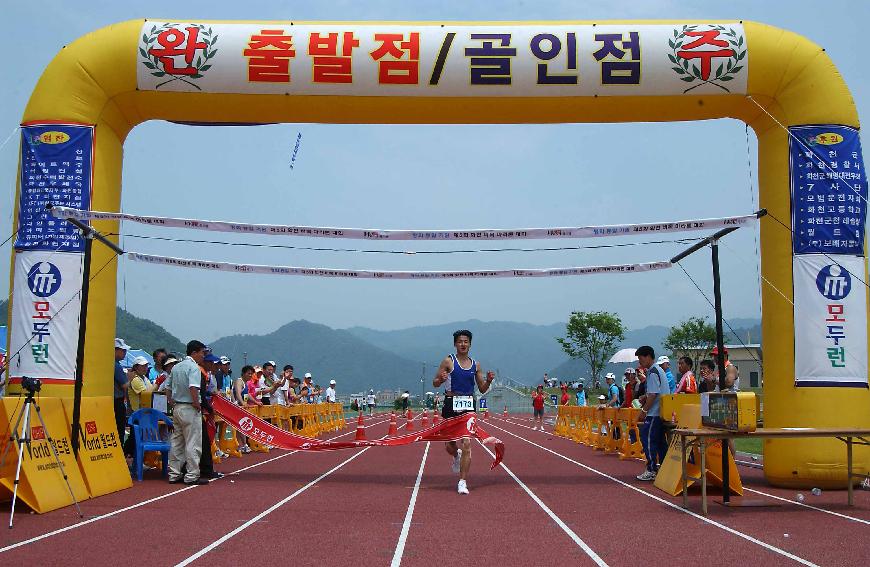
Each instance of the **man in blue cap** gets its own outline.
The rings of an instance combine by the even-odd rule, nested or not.
[[[224,475],[214,470],[211,446],[213,433],[215,429],[214,422],[214,412],[211,402],[212,396],[217,393],[217,387],[214,375],[215,370],[220,363],[220,359],[212,353],[210,348],[206,347],[208,354],[204,356],[201,368],[202,378],[202,385],[200,389],[202,413],[202,453],[200,461],[200,478],[207,479],[214,479],[223,477]],[[212,433],[210,436],[210,428]]]

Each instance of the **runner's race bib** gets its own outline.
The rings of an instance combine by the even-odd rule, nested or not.
[[[453,412],[470,411],[474,411],[474,396],[453,396]]]

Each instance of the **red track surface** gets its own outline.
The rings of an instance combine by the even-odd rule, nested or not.
[[[55,565],[177,564],[236,565],[253,561],[262,565],[389,565],[394,559],[407,566],[461,563],[476,565],[595,565],[595,559],[609,565],[729,565],[760,561],[764,565],[867,565],[870,529],[870,493],[856,491],[856,507],[847,507],[844,492],[826,491],[818,498],[805,491],[804,507],[795,502],[796,491],[768,488],[759,470],[740,467],[745,487],[765,493],[746,492],[748,497],[779,504],[771,508],[728,509],[711,502],[709,518],[700,518],[698,496],[693,496],[691,514],[679,508],[681,498],[672,498],[633,477],[643,468],[639,461],[623,461],[549,434],[530,430],[522,418],[490,418],[485,429],[507,443],[505,464],[538,500],[534,499],[504,468],[488,471],[489,456],[480,445],[475,446],[469,497],[455,494],[456,478],[441,444],[430,445],[404,546],[398,546],[426,445],[319,453],[290,453],[274,451],[267,455],[250,455],[221,464],[218,468],[229,475],[204,487],[182,488],[162,482],[153,474],[130,490],[83,502],[84,524],[71,508],[34,516],[19,507],[14,530],[0,530],[0,564]],[[367,418],[369,439],[387,434],[386,420]],[[0,507],[0,521],[8,520],[8,504]],[[354,435],[352,426],[340,434]]]

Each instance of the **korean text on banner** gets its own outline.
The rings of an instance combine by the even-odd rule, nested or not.
[[[864,276],[864,258],[855,256],[798,255],[794,257],[794,301],[795,319],[802,322],[795,326],[795,386],[854,387],[868,388],[867,304],[864,286],[857,280]]]
[[[78,461],[79,468],[91,498],[132,487],[132,479],[123,452],[123,441],[119,439],[115,421],[113,400],[109,397],[83,397],[81,401],[81,422]],[[72,422],[73,402],[72,398],[63,398],[62,402],[68,424]]]
[[[477,97],[511,97],[713,95],[744,94],[747,90],[749,55],[742,22],[681,24],[509,24],[463,25],[454,24],[268,23],[222,23],[164,22],[144,21],[136,54],[138,89],[182,92],[370,96]]]
[[[9,359],[10,377],[15,380],[25,376],[46,380],[75,381],[75,376],[80,320],[81,290],[83,275],[83,254],[39,251],[28,251],[15,254],[14,283]]]
[[[30,406],[30,428],[31,442],[29,446],[25,444],[22,456],[18,497],[37,513],[43,513],[73,504],[68,487],[52,450],[53,444],[76,500],[81,501],[88,498],[88,492],[77,465],[69,437],[69,427],[60,398],[41,397],[39,401],[40,412],[45,423],[44,428],[36,414],[35,405]],[[11,494],[14,488],[18,446],[9,437],[12,427],[26,406],[19,397],[0,398],[0,429],[9,433],[0,437],[0,453],[11,443],[0,473],[0,486]],[[23,421],[16,432],[23,435]]]
[[[86,210],[90,208],[93,162],[94,126],[58,124],[36,124],[22,126],[19,215],[15,248],[19,250],[59,250],[80,252],[84,250],[84,241],[75,227],[48,214],[46,204],[59,205]]]
[[[795,254],[845,254],[864,255],[864,239],[867,208],[868,185],[865,173],[858,130],[850,127],[821,125],[790,127],[790,163],[792,202],[793,250]]]

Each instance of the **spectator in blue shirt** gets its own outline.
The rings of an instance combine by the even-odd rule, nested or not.
[[[117,428],[119,436],[119,441],[123,443],[125,435],[127,417],[125,400],[127,388],[129,383],[127,373],[120,363],[126,356],[129,346],[120,338],[115,338],[115,344],[114,387],[114,410]]]
[[[663,425],[660,415],[660,408],[661,396],[670,394],[670,389],[665,371],[655,362],[655,353],[652,347],[645,345],[636,350],[636,354],[641,368],[646,369],[646,393],[639,399],[642,406],[641,417],[643,421],[640,430],[642,443],[647,462],[646,470],[642,474],[637,476],[637,480],[650,481],[655,480],[660,463],[664,462],[666,447]]]
[[[587,405],[586,397],[586,393],[585,391],[583,382],[578,382],[578,388],[575,394],[577,401],[577,406],[583,407]]]
[[[675,378],[670,368],[669,357],[662,355],[657,359],[657,365],[663,369],[667,378],[667,382],[670,390],[668,393],[672,394],[676,392],[676,383]]]

